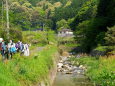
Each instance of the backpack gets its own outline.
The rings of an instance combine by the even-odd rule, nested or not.
[[[10,48],[10,52],[13,53],[17,52],[16,51],[16,49],[17,48],[14,47]]]
[[[19,49],[20,47],[19,43],[16,43],[15,47]]]

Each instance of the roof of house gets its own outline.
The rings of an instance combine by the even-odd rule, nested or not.
[[[64,32],[68,31],[71,32],[73,30],[69,29],[63,29],[58,32]]]

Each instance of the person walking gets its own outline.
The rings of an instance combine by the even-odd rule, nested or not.
[[[12,57],[11,48],[12,40],[10,40],[8,44],[8,59],[11,59]]]
[[[3,40],[2,42],[2,49],[1,51],[2,57],[3,62],[5,59],[6,48],[6,44]]]
[[[20,50],[20,41],[18,41],[15,46],[18,53]]]
[[[29,56],[30,54],[29,50],[29,46],[26,42],[26,44],[24,44],[24,56]]]
[[[24,45],[21,41],[20,44],[20,55],[24,54]]]
[[[9,58],[10,60],[15,52],[16,54],[16,50],[15,43],[14,44],[12,40],[10,40],[10,42],[8,44]]]

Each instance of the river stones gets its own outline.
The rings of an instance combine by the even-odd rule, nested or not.
[[[83,65],[80,65],[79,68],[83,68]]]
[[[66,74],[76,74],[80,75],[84,74],[85,68],[86,70],[85,66],[81,65],[80,66],[76,66],[72,65],[76,62],[72,61],[74,62],[71,62],[67,59],[70,59],[64,56],[61,56],[62,59],[61,59],[57,65],[57,69],[58,67],[57,72],[60,72]]]
[[[66,72],[66,74],[72,74],[72,72]]]
[[[63,64],[64,63],[58,63],[57,68],[58,66],[58,69],[62,68]]]
[[[86,70],[86,67],[82,65],[81,65],[78,67],[84,70]]]

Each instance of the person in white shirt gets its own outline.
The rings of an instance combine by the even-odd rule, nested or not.
[[[26,42],[26,44],[24,44],[24,56],[29,56],[30,54],[29,50],[29,46]]]

